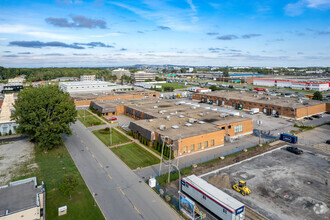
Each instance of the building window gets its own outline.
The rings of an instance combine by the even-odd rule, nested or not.
[[[214,146],[214,139],[212,139],[211,142],[211,146]]]
[[[294,112],[294,109],[291,109],[291,112]]]
[[[243,125],[237,125],[239,126],[235,126],[235,133],[238,133],[243,131]]]
[[[223,130],[225,130],[225,127],[220,128]]]
[[[204,143],[204,147],[207,148],[208,146],[208,141],[205,141]]]
[[[187,153],[187,146],[185,146],[184,149],[183,153]]]
[[[231,129],[231,125],[230,126],[229,124],[228,129]]]
[[[201,143],[198,143],[198,149],[201,149]]]
[[[206,200],[206,196],[204,195],[203,194],[203,199]]]
[[[223,209],[223,213],[227,214],[227,210],[225,209]]]
[[[193,143],[191,146],[191,151],[194,151],[195,147],[195,145]]]

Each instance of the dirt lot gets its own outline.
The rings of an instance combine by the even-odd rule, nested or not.
[[[285,150],[279,149],[261,156],[256,157],[250,160],[222,169],[215,174],[210,174],[202,177],[263,215],[270,219],[284,219],[288,220],[293,219],[325,219],[329,216],[330,200],[329,194],[330,190],[330,186],[326,184],[326,180],[329,180],[330,172],[330,164],[328,160],[330,155],[323,151],[314,148],[302,147],[305,152],[301,155],[296,155]],[[240,180],[245,180],[252,192],[249,196],[243,196],[229,187]]]
[[[6,184],[12,180],[17,175],[21,172],[35,168],[33,163],[34,147],[31,143],[26,140],[19,140],[21,141],[16,141],[5,144],[0,144],[0,185]]]

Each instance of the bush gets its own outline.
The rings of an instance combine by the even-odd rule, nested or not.
[[[75,191],[78,185],[78,180],[73,175],[69,174],[63,176],[62,181],[60,184],[59,188],[61,192],[65,195],[69,195],[71,199],[71,193]]]
[[[12,131],[10,129],[8,134],[11,135],[12,135]]]
[[[104,127],[104,131],[110,131],[110,127],[106,127],[105,129]]]

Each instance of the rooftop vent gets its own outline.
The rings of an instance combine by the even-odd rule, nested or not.
[[[183,115],[179,115],[179,118],[184,118],[186,116]]]
[[[166,130],[166,126],[164,125],[160,125],[159,129],[163,131]]]
[[[170,116],[166,116],[166,118],[169,122],[170,120]]]
[[[189,120],[189,123],[193,123],[197,121],[197,120],[193,118],[189,118],[188,122]]]
[[[174,129],[178,129],[180,127],[176,125],[175,125],[171,127]]]
[[[201,113],[198,115],[203,116],[204,116],[204,113]]]
[[[204,124],[206,122],[202,121],[197,122],[200,124]]]
[[[153,106],[154,109],[157,109],[159,107],[157,106]]]
[[[192,124],[188,123],[184,125],[188,127],[192,126]]]

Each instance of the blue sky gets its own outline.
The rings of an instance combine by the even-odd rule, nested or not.
[[[330,0],[267,0],[263,1],[249,0],[215,0],[211,1],[193,0],[96,0],[92,1],[82,0],[0,0],[0,66],[11,67],[101,66],[113,66],[143,64],[161,64],[215,66],[330,66]]]

